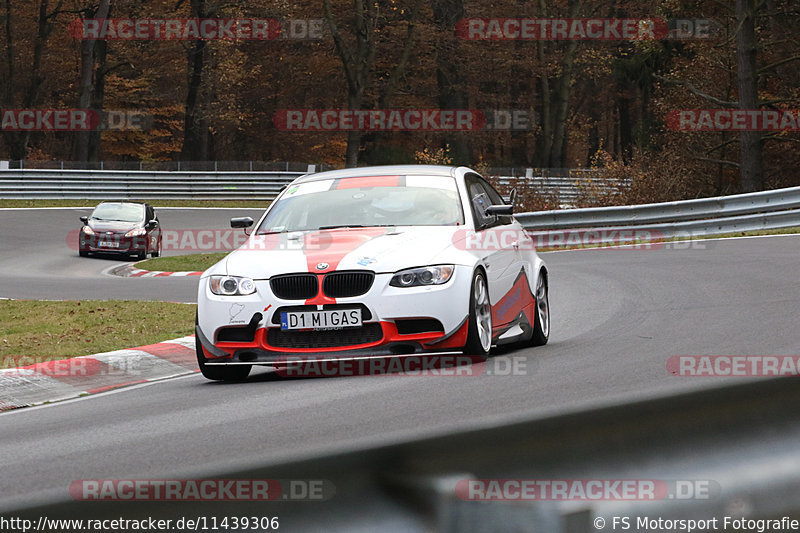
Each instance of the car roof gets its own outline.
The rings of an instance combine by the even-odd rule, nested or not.
[[[363,177],[385,175],[418,175],[441,176],[454,176],[459,167],[451,166],[429,165],[386,165],[382,166],[377,166],[350,168],[304,175],[297,178],[294,182],[299,183],[330,179],[336,179],[354,177]]]
[[[118,205],[131,205],[142,206],[149,205],[141,202],[118,201],[104,201],[97,205],[103,205],[111,204]]]

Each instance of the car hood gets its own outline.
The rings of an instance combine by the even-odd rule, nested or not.
[[[107,221],[92,220],[91,218],[88,223],[89,227],[96,232],[105,232],[124,233],[135,228],[143,227],[143,223],[139,222]]]
[[[391,272],[411,267],[445,263],[458,264],[467,264],[471,256],[460,250],[454,243],[464,231],[463,227],[455,226],[369,228],[356,228],[288,233],[252,237],[241,248],[233,252],[222,262],[207,272],[264,279],[283,273],[308,272],[320,273],[335,270],[369,270],[377,272]]]

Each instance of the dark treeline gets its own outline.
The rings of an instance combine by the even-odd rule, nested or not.
[[[800,184],[798,131],[676,131],[668,125],[677,109],[800,110],[800,6],[796,0],[664,1],[655,2],[552,0],[481,2],[462,0],[399,1],[327,0],[280,2],[253,0],[0,0],[0,102],[3,110],[36,109],[86,109],[135,111],[150,116],[144,131],[46,132],[1,132],[0,159],[113,160],[286,160],[345,165],[415,162],[422,149],[441,149],[454,163],[498,167],[594,167],[644,183],[642,200],[683,198]],[[385,109],[518,110],[532,119],[527,129],[450,132],[393,131],[297,132],[275,127],[276,112],[294,109]],[[463,39],[465,18],[641,19],[711,21],[710,30],[683,25],[681,38],[590,40]],[[255,18],[284,20],[284,37],[268,40],[83,40],[75,37],[76,19],[120,19]],[[303,32],[321,29],[321,38],[302,38]]]

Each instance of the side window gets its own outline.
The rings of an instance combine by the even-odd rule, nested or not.
[[[505,203],[501,195],[495,190],[493,186],[484,179],[481,179],[480,181],[487,192],[492,203],[492,205],[501,205]]]
[[[476,228],[484,228],[504,224],[509,224],[512,218],[505,216],[499,217],[492,215],[488,216],[484,215],[486,208],[490,205],[501,205],[505,203],[502,198],[492,186],[477,174],[468,174],[465,179],[470,199],[470,205],[472,209]]]
[[[491,220],[487,219],[484,214],[484,209],[490,205],[490,200],[477,175],[470,174],[466,176],[465,181],[470,202],[470,206],[475,227],[479,229],[485,227],[491,223]]]
[[[506,203],[502,197],[490,183],[484,179],[480,177],[480,182],[483,186],[487,194],[492,205],[503,205]],[[498,223],[504,225],[512,223],[512,216],[498,216]]]
[[[146,218],[145,222],[149,222],[151,220],[155,219],[154,209],[150,205],[146,205]]]

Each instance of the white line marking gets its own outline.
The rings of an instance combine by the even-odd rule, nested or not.
[[[169,376],[139,384],[122,387],[102,392],[79,397],[54,402],[40,405],[19,408],[6,411],[0,412],[0,416],[9,416],[17,413],[28,412],[40,409],[59,406],[71,403],[134,390],[157,383],[172,380],[177,380],[192,377],[199,376],[200,372],[192,372],[189,374],[174,376]]]

